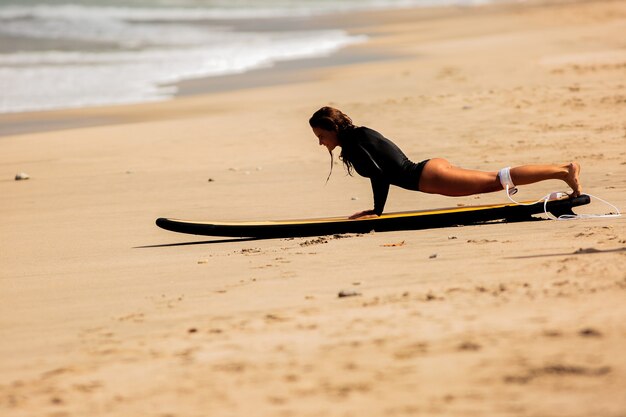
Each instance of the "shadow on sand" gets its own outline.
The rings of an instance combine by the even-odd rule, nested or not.
[[[581,248],[573,252],[569,252],[552,254],[536,255],[532,255],[512,257],[507,257],[503,259],[524,259],[539,258],[548,257],[569,256],[573,255],[594,254],[613,253],[622,252],[626,252],[626,247],[604,250],[597,249],[592,247],[593,248]]]
[[[232,239],[208,240],[204,241],[184,242],[179,243],[161,244],[153,245],[139,246],[133,247],[133,249],[148,248],[173,247],[180,246],[202,245],[217,244],[229,243],[244,242],[259,240],[265,240],[261,238],[234,238]]]

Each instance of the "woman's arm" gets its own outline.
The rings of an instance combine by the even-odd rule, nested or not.
[[[350,217],[351,219],[367,217],[376,217],[382,214],[387,198],[390,185],[388,181],[384,179],[384,173],[382,168],[369,151],[361,144],[351,150],[349,158],[357,172],[362,176],[370,178],[372,189],[374,202],[374,206],[373,210],[367,210],[356,213]]]
[[[383,213],[384,208],[388,195],[390,184],[386,181],[382,179],[378,178],[370,178],[373,194],[374,206],[373,213],[379,216]]]

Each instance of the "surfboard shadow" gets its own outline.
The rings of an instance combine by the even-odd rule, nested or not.
[[[156,248],[165,247],[173,247],[182,246],[203,245],[233,243],[266,240],[276,240],[285,239],[289,240],[294,239],[300,239],[317,236],[325,236],[342,235],[346,233],[336,233],[318,234],[308,234],[284,236],[252,237],[211,240],[162,244],[138,246],[131,248],[134,249]],[[526,221],[543,221],[547,219],[529,217],[528,218],[512,219],[498,220],[486,222],[474,223],[464,225],[460,224],[441,226],[435,226],[431,228],[459,227],[494,224],[514,223]],[[393,230],[395,231],[414,231],[420,229],[406,228],[404,229]],[[372,231],[360,232],[354,234],[366,234]]]
[[[153,248],[168,247],[184,246],[199,245],[220,244],[229,243],[246,242],[258,240],[264,240],[264,238],[234,238],[230,239],[209,240],[205,241],[184,242],[176,243],[162,244],[139,246],[133,247],[133,249]]]
[[[626,247],[624,247],[613,249],[597,249],[592,247],[590,248],[581,248],[575,251],[571,252],[558,253],[538,255],[530,255],[511,257],[506,257],[503,259],[530,259],[534,258],[555,257],[576,255],[597,254],[615,253],[622,252],[626,252]]]

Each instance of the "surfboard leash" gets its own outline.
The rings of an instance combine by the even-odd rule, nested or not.
[[[505,189],[508,199],[515,204],[526,206],[538,203],[543,201],[544,211],[547,217],[552,220],[572,220],[583,219],[606,218],[616,218],[621,217],[621,213],[618,207],[611,203],[599,197],[587,193],[583,193],[580,195],[585,195],[591,198],[599,201],[614,209],[616,213],[598,214],[564,214],[557,217],[553,215],[548,211],[547,206],[548,202],[562,198],[568,195],[567,193],[562,191],[554,192],[548,194],[534,202],[530,203],[522,203],[514,200],[508,184],[506,184]]]

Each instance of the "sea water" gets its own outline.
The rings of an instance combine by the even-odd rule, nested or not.
[[[277,62],[329,55],[348,45],[365,41],[365,36],[354,36],[341,29],[294,29],[299,23],[315,17],[359,10],[450,4],[472,4],[481,0],[0,0],[0,113],[5,113],[163,100],[177,94],[176,82],[189,79],[240,73],[263,67],[270,67]],[[255,23],[266,22],[254,31]],[[291,25],[279,24],[289,21]]]

